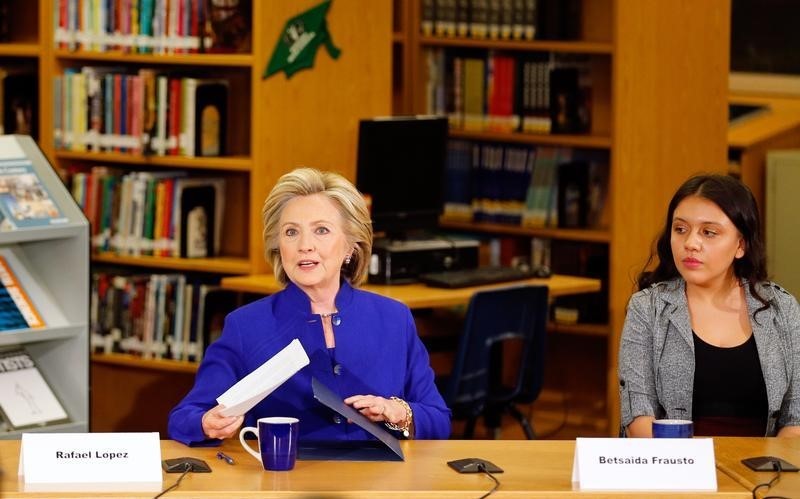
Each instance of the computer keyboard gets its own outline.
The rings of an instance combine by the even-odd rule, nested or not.
[[[537,277],[549,277],[550,273],[546,267],[538,267],[531,270],[525,270],[514,267],[480,267],[476,268],[419,274],[419,280],[428,286],[444,288],[458,288],[521,280]]]

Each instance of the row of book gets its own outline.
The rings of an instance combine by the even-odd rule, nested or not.
[[[111,272],[94,272],[92,276],[90,317],[91,325],[91,348],[96,353],[128,353],[148,358],[190,361],[200,361],[206,348],[220,336],[226,315],[240,305],[238,293],[221,289],[218,284],[189,279],[183,274],[144,274],[122,275]]]
[[[133,256],[146,255],[169,257],[196,258],[216,256],[219,252],[225,200],[225,179],[217,177],[190,177],[181,171],[142,171],[126,172],[99,165],[86,170],[76,167],[69,180],[73,197],[86,215],[92,227],[92,248],[96,251],[111,251]]]
[[[421,10],[420,29],[423,34],[450,37],[458,37],[523,40],[544,39],[566,40],[579,38],[581,15],[580,0],[421,0]]]
[[[535,39],[536,29],[536,0],[422,0],[421,21],[420,29],[424,35],[453,36],[479,38],[529,40]]]
[[[44,327],[45,323],[37,308],[22,285],[10,263],[4,256],[0,254],[0,332],[4,331],[13,330]]]
[[[452,128],[476,131],[526,132],[533,133],[587,133],[591,126],[591,94],[590,61],[586,57],[535,53],[514,56],[492,50],[481,53],[434,48],[426,51],[425,58],[428,69],[428,78],[426,82],[426,113],[448,116]]]
[[[141,69],[134,73],[127,72],[124,68],[87,66],[78,69],[70,67],[54,79],[54,139],[57,148],[74,151],[110,151],[148,155],[219,156],[226,154],[226,140],[228,97],[228,81],[220,79],[204,79],[152,69]]]
[[[444,215],[447,219],[510,224],[533,228],[555,227],[568,228],[599,228],[607,225],[605,203],[608,185],[608,157],[601,152],[544,146],[537,147],[521,145],[460,140],[450,140],[448,144],[444,201]]]
[[[126,52],[159,54],[209,52],[248,52],[250,46],[251,0],[227,0],[223,2],[206,0],[57,0],[53,2],[54,11],[55,41],[57,47],[71,50],[78,49],[92,51],[121,50]]]

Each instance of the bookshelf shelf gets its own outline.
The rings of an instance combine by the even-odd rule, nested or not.
[[[137,165],[148,165],[163,168],[174,168],[223,170],[230,171],[248,172],[252,170],[253,160],[248,156],[202,157],[172,156],[146,156],[117,153],[97,152],[75,152],[58,150],[54,153],[56,158],[63,160],[88,161],[99,163],[107,163]]]
[[[169,269],[181,272],[196,272],[239,275],[252,273],[250,263],[246,258],[225,257],[207,258],[182,258],[118,255],[114,253],[107,252],[92,254],[92,262],[163,269]]]
[[[547,41],[543,40],[521,41],[462,38],[446,38],[435,36],[420,36],[419,41],[422,46],[433,47],[455,47],[513,51],[568,53],[613,55],[613,44],[609,42],[583,41]]]
[[[126,53],[119,51],[96,52],[81,50],[73,51],[58,49],[54,51],[55,59],[63,61],[92,61],[114,63],[114,64],[127,63],[141,65],[169,65],[215,67],[233,67],[250,68],[253,64],[254,58],[252,54],[168,54],[158,55],[148,54]]]
[[[51,327],[47,327],[35,329],[29,329],[0,332],[0,346],[14,345],[32,343],[46,342],[54,340],[78,337],[83,335],[88,324],[83,324],[79,325],[75,325]]]
[[[168,372],[187,373],[195,373],[199,364],[192,362],[171,360],[167,359],[147,359],[129,354],[111,353],[109,354],[92,354],[91,359],[93,363],[138,369],[143,370],[151,370]]]
[[[504,142],[540,145],[546,145],[587,148],[608,149],[612,146],[611,137],[602,135],[545,134],[523,133],[512,133],[477,131],[470,131],[454,129],[450,131],[450,137],[473,140],[480,140],[498,142]]]
[[[0,43],[0,57],[33,57],[38,58],[40,53],[40,46],[36,43]]]
[[[552,239],[598,243],[608,243],[611,239],[611,232],[604,230],[575,229],[541,228],[532,228],[517,226],[479,222],[472,222],[441,219],[440,226],[447,229],[503,235],[552,238]]]
[[[17,243],[21,243],[35,241],[42,241],[73,237],[81,231],[81,226],[77,223],[66,223],[68,224],[50,227],[41,227],[18,229],[13,232],[0,232],[0,244]]]
[[[20,186],[15,169],[22,168],[29,181],[32,177],[38,180],[32,184],[38,191],[45,191],[57,214],[49,213],[50,218],[43,221],[28,217],[16,220],[17,227],[0,233],[0,251],[17,287],[22,290],[44,326],[0,331],[0,346],[13,349],[22,347],[60,402],[69,418],[69,423],[55,425],[45,424],[33,431],[88,431],[89,395],[88,339],[89,321],[88,315],[89,305],[89,224],[54,170],[33,140],[29,136],[3,135],[4,166],[11,169],[4,172],[4,180],[12,185]],[[21,429],[0,432],[0,438],[18,438],[23,431],[30,431],[28,427]],[[25,228],[24,223],[39,225]],[[61,219],[65,220],[64,224],[55,223]],[[24,198],[20,197],[16,200],[22,203]]]
[[[53,26],[59,22],[58,0],[11,1],[15,20],[20,19],[11,39],[16,43],[0,45],[0,56],[29,56],[38,60],[39,88],[39,145],[60,172],[69,174],[89,172],[104,165],[115,172],[185,169],[188,177],[221,177],[225,179],[223,230],[218,257],[192,259],[126,256],[109,253],[87,254],[85,259],[98,269],[112,268],[123,273],[188,273],[212,284],[221,276],[238,276],[268,272],[261,240],[261,209],[264,198],[280,175],[302,164],[337,171],[355,180],[355,144],[359,118],[391,114],[392,98],[392,50],[407,47],[408,41],[393,43],[391,2],[362,2],[350,0],[336,1],[326,17],[328,29],[345,56],[334,60],[323,47],[315,54],[314,65],[289,78],[282,72],[263,80],[261,76],[287,20],[319,4],[319,0],[299,0],[292,2],[245,2],[251,10],[246,19],[251,48],[247,53],[159,54],[126,53],[119,51],[93,52],[85,49],[69,50],[58,46]],[[63,133],[66,114],[57,113],[55,85],[68,70],[80,73],[83,67],[124,67],[131,76],[143,69],[207,79],[224,78],[229,84],[227,122],[227,157],[147,156],[105,152],[79,152],[56,149],[56,122]],[[173,384],[155,405],[152,419],[126,413],[129,406],[119,402],[118,385],[130,387],[125,402],[149,392],[151,376],[168,380],[173,370],[194,373],[194,367],[174,367],[175,362],[153,362],[132,356],[127,362],[92,378],[92,428],[107,431],[165,431],[166,411],[186,392],[182,384],[178,391]],[[370,22],[359,26],[351,22],[357,16],[366,16]],[[30,233],[18,232],[19,240],[38,237]],[[94,355],[91,362],[101,364],[106,355]],[[89,355],[89,342],[86,337],[80,348]],[[38,235],[59,242],[55,235]],[[5,244],[7,237],[0,233],[0,244]],[[147,366],[146,372],[137,368],[141,363]]]
[[[451,59],[488,61],[497,55],[525,61],[531,53],[549,53],[556,62],[579,60],[590,84],[590,109],[591,133],[584,135],[533,134],[451,130],[451,138],[490,144],[524,144],[575,149],[586,156],[606,154],[609,170],[606,202],[608,229],[598,230],[534,229],[496,224],[441,220],[444,229],[498,236],[504,246],[530,247],[530,238],[548,238],[572,252],[596,249],[605,261],[604,291],[607,295],[608,324],[551,325],[554,332],[570,332],[562,340],[593,349],[591,363],[606,386],[592,388],[590,405],[605,409],[608,434],[617,434],[618,410],[616,370],[618,342],[632,288],[632,278],[646,259],[672,190],[698,169],[723,172],[727,169],[727,68],[719,62],[728,60],[729,44],[726,26],[730,19],[730,3],[725,0],[714,0],[690,7],[672,2],[641,2],[637,0],[581,0],[576,3],[581,12],[573,40],[496,40],[422,35],[423,0],[411,0],[402,63],[394,65],[411,68],[411,83],[403,79],[397,102],[412,102],[410,113],[467,111],[448,95],[453,88],[446,88],[443,99],[435,85],[458,78],[448,64]],[[667,26],[692,18],[693,27],[676,32]],[[582,394],[587,389],[577,386],[567,390]],[[479,63],[472,62],[471,74],[478,74]],[[720,31],[708,31],[710,23],[721,27]],[[461,84],[461,98],[466,92],[466,84]],[[472,91],[473,100],[482,94]]]

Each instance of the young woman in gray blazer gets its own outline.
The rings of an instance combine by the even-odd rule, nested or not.
[[[690,178],[676,191],[669,205],[665,224],[654,251],[638,279],[638,291],[630,299],[620,345],[619,374],[622,434],[637,437],[651,437],[653,419],[692,419],[695,435],[800,436],[800,308],[794,296],[767,279],[758,208],[750,190],[736,178],[720,175],[701,175]]]

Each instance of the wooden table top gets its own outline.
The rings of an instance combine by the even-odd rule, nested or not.
[[[758,114],[734,123],[728,129],[728,143],[730,147],[742,149],[755,145],[774,136],[791,130],[800,129],[800,99],[776,99],[741,96],[732,96],[730,100],[734,103],[764,105],[770,108]]]
[[[367,284],[360,287],[362,289],[380,294],[401,301],[411,308],[431,308],[452,306],[466,304],[474,293],[481,290],[502,287],[525,285],[548,285],[550,298],[562,296],[600,291],[602,282],[598,279],[561,275],[554,275],[549,278],[538,278],[488,285],[454,289],[434,288],[419,283],[398,285],[385,285]],[[272,274],[257,274],[255,275],[226,277],[222,279],[221,284],[223,288],[239,291],[268,295],[279,291],[283,288],[276,280]]]
[[[236,461],[230,465],[216,458],[217,448],[190,448],[173,441],[162,441],[162,459],[190,456],[206,460],[213,472],[187,475],[178,488],[169,492],[166,497],[381,497],[453,497],[478,498],[493,487],[492,479],[482,474],[458,474],[446,465],[446,461],[468,457],[480,457],[489,460],[504,469],[504,473],[495,475],[502,484],[492,497],[509,497],[528,498],[577,497],[588,499],[624,497],[643,498],[691,497],[696,498],[750,498],[752,493],[739,481],[752,478],[732,464],[728,466],[742,476],[735,479],[718,470],[718,491],[706,493],[596,492],[574,492],[570,481],[575,441],[480,440],[403,441],[402,445],[406,458],[405,462],[298,461],[294,470],[287,472],[264,472],[260,464],[243,450],[238,442],[229,440],[221,448]],[[87,493],[22,493],[17,478],[19,440],[0,441],[1,497],[85,497]],[[790,457],[782,445],[775,444],[773,439],[753,439],[744,443],[745,455],[755,452],[773,452],[791,460],[800,460],[800,450],[795,449]],[[726,461],[739,459],[737,439],[715,445]],[[153,497],[153,493],[107,493],[107,497]],[[163,473],[163,488],[172,485],[179,475]],[[781,482],[790,488],[794,483],[787,478]]]
[[[769,456],[780,457],[800,468],[800,438],[729,438],[715,438],[715,454],[718,470],[724,472],[747,489],[751,490],[760,483],[768,482],[775,476],[775,472],[754,472],[741,463],[741,459],[750,457],[763,456]],[[780,496],[796,498],[800,497],[800,472],[784,472],[776,483],[769,490],[765,488],[759,489],[759,497],[770,496]]]

